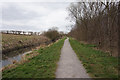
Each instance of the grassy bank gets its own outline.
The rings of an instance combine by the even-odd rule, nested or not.
[[[79,58],[82,62],[83,65],[86,69],[87,73],[89,73],[91,77],[98,78],[98,77],[101,78],[118,78],[118,58],[113,57],[111,56],[107,53],[101,52],[103,51],[95,50],[93,49],[94,45],[80,43],[80,42],[71,38],[70,39],[70,43],[73,49],[76,53]]]
[[[38,51],[39,54],[36,56],[32,58],[30,58],[28,62],[24,63],[19,65],[15,68],[3,71],[3,75],[2,73],[3,78],[55,78],[55,73],[54,75],[57,66],[56,63],[58,62],[60,55],[61,49],[63,45],[65,39],[66,38],[62,39],[48,47],[42,48],[41,47]]]
[[[21,35],[7,34],[2,34],[2,52],[4,53],[8,53],[8,52],[23,48],[32,46],[36,46],[42,44],[46,42],[49,42],[49,39],[44,36],[32,35],[31,36],[27,35]]]

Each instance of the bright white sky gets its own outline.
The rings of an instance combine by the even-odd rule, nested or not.
[[[66,18],[68,17],[68,13],[67,8],[70,4],[70,2],[2,2],[2,13],[1,11],[2,15],[2,27],[1,25],[0,30],[16,30],[33,31],[43,31],[47,30],[52,27],[58,27],[58,30],[61,31],[68,32],[69,30],[65,27],[70,25],[72,24],[69,19],[68,21]]]
[[[0,23],[2,26],[0,25],[0,30],[17,30],[32,31],[36,31],[38,32],[45,31],[52,27],[58,27],[59,32],[60,31],[68,32],[71,31],[67,29],[66,26],[69,26],[74,23],[71,23],[70,20],[65,19],[68,17],[68,13],[67,8],[70,4],[71,2],[88,1],[97,1],[95,0],[0,0],[0,19],[2,18],[2,20],[0,20]]]

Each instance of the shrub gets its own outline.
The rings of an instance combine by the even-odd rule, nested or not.
[[[60,37],[60,35],[56,28],[51,28],[53,29],[50,29],[46,32],[44,32],[44,35],[49,38],[54,42],[56,40]]]

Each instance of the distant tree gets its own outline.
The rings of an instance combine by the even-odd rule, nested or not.
[[[44,35],[49,38],[53,41],[54,41],[60,37],[60,35],[58,31],[56,30],[59,28],[56,27],[54,27],[50,29],[46,32],[44,32]]]

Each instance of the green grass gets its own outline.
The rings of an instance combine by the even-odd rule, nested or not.
[[[88,72],[90,76],[94,78],[98,77],[101,78],[118,78],[118,58],[113,57],[109,55],[110,54],[97,50],[95,50],[91,47],[96,47],[93,45],[80,43],[80,42],[71,38],[70,39],[70,43],[73,49],[76,53],[79,58],[82,62],[83,66],[86,68],[87,74]]]
[[[55,64],[58,62],[60,55],[61,49],[63,45],[65,39],[66,38],[62,39],[48,47],[42,48],[41,47],[38,51],[40,54],[30,59],[29,58],[29,62],[22,64],[19,65],[15,68],[3,71],[3,75],[2,73],[3,78],[55,78],[55,73],[57,65]]]

